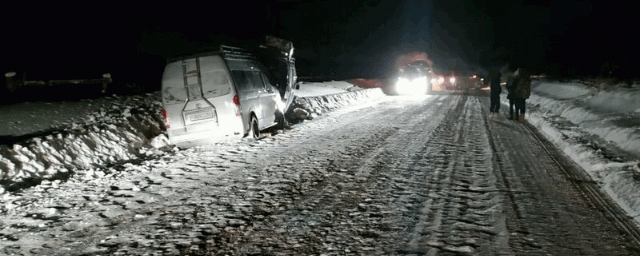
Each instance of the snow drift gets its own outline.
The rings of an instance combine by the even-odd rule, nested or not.
[[[28,130],[30,134],[16,136],[15,143],[0,145],[0,194],[6,190],[10,191],[37,184],[44,180],[65,179],[74,173],[102,169],[111,165],[137,160],[156,154],[168,144],[164,131],[161,115],[162,105],[160,99],[160,92],[139,96],[110,97],[112,103],[103,106],[74,122],[38,130]],[[334,82],[303,84],[295,100],[296,106],[304,109],[316,116],[340,107],[383,95],[379,89],[364,90],[346,82]],[[56,119],[57,116],[48,115],[47,119]],[[81,107],[86,105],[76,105]]]
[[[595,88],[580,84],[544,83],[538,83],[532,87],[533,93],[528,103],[538,111],[547,116],[563,118],[578,126],[582,130],[604,139],[633,154],[640,155],[640,134],[638,118],[640,114],[640,92],[639,88],[615,88],[615,90],[599,90]]]
[[[36,133],[36,136],[14,144],[0,146],[0,184],[7,189],[12,190],[30,184],[36,184],[45,179],[66,178],[78,169],[98,168],[121,161],[126,161],[137,158],[144,153],[140,151],[143,147],[151,145],[151,141],[163,132],[160,117],[160,93],[154,93],[143,96],[132,96],[124,97],[124,104],[114,104],[115,108],[103,107],[85,117],[81,121]]]
[[[640,223],[640,199],[637,195],[640,190],[640,166],[638,162],[640,155],[640,102],[636,99],[640,98],[640,86],[636,84],[630,88],[617,87],[604,90],[578,83],[539,82],[533,85],[531,98],[527,102],[527,119],[551,141],[584,170],[601,188],[606,193],[638,223]],[[621,155],[614,150],[620,150],[629,154],[630,156]],[[505,93],[502,102],[508,104]]]

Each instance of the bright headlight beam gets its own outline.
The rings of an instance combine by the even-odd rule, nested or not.
[[[396,83],[395,86],[396,93],[400,94],[409,95],[416,95],[425,94],[427,91],[427,84],[428,78],[424,76],[411,80],[404,78],[399,78]]]

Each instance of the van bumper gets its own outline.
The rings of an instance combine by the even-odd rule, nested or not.
[[[190,132],[185,134],[177,135],[171,135],[177,132],[168,131],[170,143],[175,145],[180,148],[186,148],[222,142],[233,140],[237,140],[241,139],[244,135],[239,132],[231,132],[223,133],[219,130],[207,130],[203,131],[195,132]]]

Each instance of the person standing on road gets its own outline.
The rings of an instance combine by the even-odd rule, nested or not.
[[[491,117],[497,118],[499,114],[500,104],[500,96],[502,89],[500,83],[501,73],[497,70],[492,70],[489,77],[490,81],[490,113]]]
[[[509,119],[512,120],[514,119],[514,115],[515,97],[516,86],[518,82],[518,79],[519,69],[517,69],[512,76],[510,76],[508,80],[506,85],[507,93],[507,98],[509,101]]]
[[[515,88],[514,98],[515,104],[515,119],[521,122],[524,122],[526,106],[526,99],[530,98],[531,86],[531,79],[528,70],[520,69],[519,72]]]

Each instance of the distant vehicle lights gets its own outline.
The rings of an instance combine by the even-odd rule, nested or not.
[[[456,87],[460,82],[458,78],[460,78],[452,74],[453,75],[438,75],[432,79],[431,78],[431,82],[432,86],[435,86],[436,90],[449,90],[456,89]],[[462,81],[464,81],[465,80],[463,76]]]

